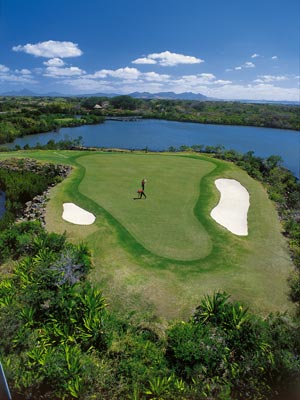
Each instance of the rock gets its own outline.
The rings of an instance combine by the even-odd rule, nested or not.
[[[0,161],[0,168],[15,171],[29,171],[38,174],[47,176],[50,178],[57,180],[57,184],[61,179],[60,178],[64,179],[69,175],[72,170],[71,166],[60,164],[52,164],[50,163],[42,164],[34,160],[26,158],[22,159],[14,158]],[[47,189],[40,195],[35,196],[31,201],[27,201],[24,206],[23,215],[16,220],[20,221],[39,220],[43,226],[45,226],[46,202],[48,201],[48,197],[50,193],[50,188],[55,186],[56,183],[51,183]]]

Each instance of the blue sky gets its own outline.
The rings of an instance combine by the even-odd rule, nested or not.
[[[39,93],[56,91],[67,94],[102,93],[128,93],[136,91],[158,92],[165,91],[201,93],[208,96],[222,99],[299,100],[299,0],[187,0],[183,1],[167,0],[50,0],[0,0],[0,92],[27,88]]]

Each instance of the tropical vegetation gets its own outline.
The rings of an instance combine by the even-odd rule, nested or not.
[[[129,313],[121,317],[110,311],[102,294],[89,283],[87,276],[92,266],[89,251],[85,245],[70,244],[64,235],[45,232],[36,221],[14,225],[0,234],[0,254],[6,268],[0,284],[0,354],[11,390],[13,398],[50,399],[122,399],[264,399],[278,394],[286,396],[297,386],[300,370],[300,352],[299,321],[286,315],[273,315],[263,318],[250,312],[241,304],[231,301],[228,294],[219,292],[203,298],[193,314],[187,321],[171,321],[167,327],[153,320],[147,321],[144,316]],[[16,260],[14,266],[7,263],[12,255]]]

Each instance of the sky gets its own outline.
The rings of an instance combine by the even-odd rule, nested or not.
[[[26,89],[42,94],[55,91],[65,94],[79,94],[106,93],[125,94],[144,91],[153,93],[171,91],[178,93],[187,92],[200,93],[210,97],[222,99],[276,100],[299,101],[299,47],[300,27],[299,0],[109,0],[0,0],[0,93]]]

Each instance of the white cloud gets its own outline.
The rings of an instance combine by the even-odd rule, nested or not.
[[[258,79],[254,80],[254,82],[259,83],[268,83],[272,82],[285,81],[289,79],[288,76],[282,75],[260,75],[259,74]]]
[[[276,56],[272,56],[271,59],[273,60],[277,60],[278,58],[278,56],[274,55]]]
[[[104,69],[97,71],[93,74],[85,75],[89,79],[104,79],[111,78],[120,80],[128,82],[137,82],[138,80],[142,81],[145,80],[149,82],[153,81],[154,82],[166,82],[171,76],[166,74],[161,74],[154,72],[149,72],[143,73],[135,68],[126,67],[124,68],[120,68],[116,70],[112,70]]]
[[[159,74],[155,72],[149,72],[147,73],[143,73],[142,76],[144,78],[148,81],[161,82],[165,82],[169,80],[170,79],[170,75],[163,74]]]
[[[197,93],[201,93],[209,87],[213,87],[229,85],[233,82],[226,80],[218,80],[214,74],[210,73],[204,73],[192,75],[185,75],[176,77],[165,74],[159,74],[155,72],[150,72],[144,73],[134,68],[127,67],[114,70],[102,70],[98,71],[94,74],[66,80],[63,82],[68,85],[72,86],[79,90],[101,91],[105,91],[108,86],[111,93],[128,93],[136,91],[147,91],[152,93],[160,91],[173,91],[177,93],[187,91],[191,91]]]
[[[260,57],[260,55],[256,53],[255,53],[251,55],[251,58],[255,58]]]
[[[247,62],[243,65],[242,66],[242,67],[247,68],[255,68],[255,64],[251,62]]]
[[[184,54],[173,53],[169,51],[163,51],[165,52],[157,53],[152,53],[145,57],[136,59],[131,63],[140,64],[153,64],[157,63],[162,66],[175,66],[179,64],[196,64],[204,62],[204,60],[192,56],[182,55]]]
[[[5,73],[9,71],[9,68],[2,64],[0,64],[0,73]]]
[[[231,84],[231,81],[227,80],[217,80],[214,74],[208,73],[201,73],[203,74],[191,75],[185,75],[168,81],[166,86],[164,84],[164,90],[169,91],[173,91],[177,93],[189,91],[196,93],[201,93],[206,90],[210,87],[215,87],[220,85],[224,85]]]
[[[12,71],[10,69],[4,65],[0,64],[0,80],[1,82],[22,83],[35,83],[37,82],[33,79],[30,71],[26,69],[24,69]]]
[[[57,77],[75,76],[79,76],[85,74],[85,71],[77,67],[71,67],[63,68],[52,66],[51,67],[47,67],[45,72],[44,75],[44,76],[56,78]]]
[[[53,66],[57,67],[61,67],[65,65],[65,64],[63,60],[57,57],[53,58],[52,58],[42,63],[44,64],[44,65],[52,67]]]
[[[27,69],[22,69],[20,70],[16,69],[15,72],[23,75],[31,75],[31,71]]]
[[[215,97],[221,99],[231,99],[236,100],[240,99],[257,100],[275,100],[282,101],[286,100],[293,101],[299,101],[300,91],[296,88],[283,88],[269,84],[241,85],[234,84],[230,85],[216,87],[209,87],[202,93],[211,97]]]
[[[220,85],[221,84],[223,85],[227,85],[232,83],[232,81],[228,80],[217,80],[212,83]]]
[[[131,62],[134,64],[158,64],[156,63],[158,62],[153,59],[148,58],[146,57],[142,57],[144,58],[139,58]]]
[[[50,41],[41,42],[34,44],[29,43],[23,46],[22,45],[14,46],[11,50],[18,52],[24,52],[35,56],[49,58],[53,58],[60,57],[58,58],[76,57],[82,55],[82,51],[78,48],[78,44],[72,42],[64,41],[58,41],[48,40]]]
[[[230,72],[234,70],[232,68],[228,68],[224,70],[226,71],[224,72]]]
[[[101,72],[102,78],[88,75],[71,77],[61,82],[72,87],[77,92],[92,92],[121,93],[125,94],[137,91],[141,92],[146,91],[152,93],[164,91],[172,91],[176,93],[191,91],[195,93],[201,93],[207,96],[222,99],[230,99],[269,100],[284,100],[299,101],[299,89],[295,88],[285,88],[264,82],[257,82],[250,84],[236,84],[228,80],[217,79],[215,75],[210,73],[187,75],[176,77],[168,75],[162,75],[154,73],[145,73],[133,71],[130,78],[124,72],[125,68],[114,71],[109,69]],[[117,74],[119,79],[114,79]],[[135,75],[136,79],[130,79]]]
[[[234,69],[237,70],[247,69],[251,68],[255,68],[255,64],[251,62],[246,62],[240,66],[235,67]]]
[[[99,81],[92,79],[88,78],[85,76],[81,77],[80,77],[72,79],[66,79],[62,81],[62,83],[75,88],[75,93],[91,91],[91,92],[100,91],[112,93],[116,91],[114,87],[110,82],[104,81]]]
[[[141,74],[139,70],[135,68],[126,67],[124,68],[120,68],[116,70],[103,69],[95,72],[94,74],[90,74],[89,73],[88,78],[94,79],[101,78],[105,78],[109,77],[121,79],[129,79],[134,80],[139,78]]]

